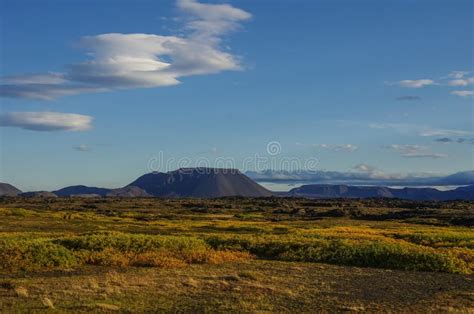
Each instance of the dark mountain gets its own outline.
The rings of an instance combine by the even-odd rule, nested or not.
[[[126,186],[126,187],[115,189],[110,190],[106,195],[108,197],[149,197],[153,196],[151,195],[144,190],[136,186]]]
[[[40,197],[47,198],[58,197],[57,195],[51,192],[45,191],[34,191],[32,192],[26,192],[19,194],[19,196],[26,197]]]
[[[66,187],[56,191],[53,191],[53,193],[60,197],[79,196],[89,195],[106,196],[106,195],[110,190],[111,189],[93,187],[89,187],[81,185],[76,185],[78,186],[72,186]]]
[[[7,183],[0,183],[0,196],[15,196],[21,193],[23,192],[12,185],[11,185]]]
[[[264,197],[271,196],[272,193],[249,178],[236,169],[200,168],[182,168],[175,171],[164,173],[155,172],[144,175],[128,185],[138,187],[144,190],[148,193],[154,196],[165,197],[185,197],[212,198],[230,196]]]
[[[287,193],[282,193],[279,195],[300,197],[317,198],[396,198],[412,200],[453,200],[457,199],[468,200],[474,200],[474,186],[462,187],[448,191],[442,191],[431,188],[408,188],[398,189],[374,186],[358,186],[336,185],[319,185],[305,185],[291,190]]]
[[[338,198],[340,197],[355,198],[388,197],[393,197],[392,193],[391,193],[389,188],[383,187],[357,186],[337,185],[304,185],[300,187],[292,189],[288,192],[292,195],[301,196],[315,197],[322,198]]]

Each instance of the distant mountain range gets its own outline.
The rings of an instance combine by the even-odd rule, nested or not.
[[[358,186],[336,185],[327,185],[313,184],[311,185],[304,185],[286,192],[278,193],[282,196],[316,198],[396,198],[412,200],[436,200],[440,201],[447,200],[474,200],[474,185],[464,187],[460,187],[453,190],[446,191],[442,191],[432,188],[403,188],[399,189],[375,186]]]
[[[133,182],[123,188],[113,189],[102,188],[79,185],[66,187],[52,192],[53,195],[65,197],[173,197],[213,198],[230,196],[263,197],[273,196],[271,192],[249,178],[236,169],[192,168],[183,168],[177,170],[165,173],[157,172],[148,173],[140,177]],[[31,196],[35,193],[39,196],[47,197],[39,192],[31,192],[27,196]],[[10,196],[22,193],[19,191],[9,193]]]
[[[342,184],[331,185],[327,184],[309,184],[293,189],[288,192],[274,193],[266,189],[236,169],[192,168],[183,168],[165,173],[155,172],[145,174],[126,186],[118,189],[109,189],[79,185],[66,187],[52,192],[42,191],[24,193],[10,184],[0,182],[0,196],[49,197],[175,197],[214,198],[232,196],[257,197],[269,197],[273,195],[295,197],[322,198],[372,198],[376,197],[397,198],[415,200],[452,200],[457,199],[474,200],[474,171],[467,171],[436,179],[430,178],[431,185],[470,185],[447,191],[442,191],[432,188],[403,188],[399,189],[380,186],[353,186]]]
[[[409,175],[391,174],[383,173],[374,169],[370,169],[367,171],[350,171],[346,172],[332,171],[317,171],[313,172],[307,171],[295,171],[267,170],[260,172],[255,172],[249,171],[245,174],[258,182],[289,183],[294,182],[309,182],[316,184],[333,184],[356,185],[376,185],[409,186],[435,186],[458,185],[470,185],[474,184],[474,170],[460,172],[446,176],[436,176],[408,174]]]

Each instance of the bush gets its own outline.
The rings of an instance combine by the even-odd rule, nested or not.
[[[69,268],[77,264],[77,260],[73,253],[64,247],[45,240],[20,240],[11,239],[0,241],[0,269],[11,270],[23,270],[27,271],[54,267]]]
[[[229,249],[246,251],[259,257],[278,260],[309,262],[322,262],[341,265],[424,271],[432,271],[454,273],[471,273],[468,263],[452,254],[437,251],[431,248],[414,245],[380,241],[354,241],[335,239],[316,239],[311,241],[295,238],[290,238],[283,240],[276,240],[272,238],[227,238],[211,237],[206,240],[214,249]]]
[[[54,242],[72,250],[102,251],[108,248],[112,248],[122,252],[132,252],[137,253],[165,249],[175,251],[190,251],[205,250],[209,248],[205,241],[194,237],[176,236],[145,235],[141,234],[129,234],[117,232],[103,232],[86,235],[59,239]]]

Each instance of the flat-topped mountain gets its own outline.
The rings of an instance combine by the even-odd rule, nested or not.
[[[21,193],[22,193],[22,191],[10,184],[6,183],[0,183],[0,196],[15,196]]]
[[[154,196],[165,197],[185,197],[212,198],[230,196],[265,197],[272,196],[271,192],[249,178],[238,170],[234,169],[208,168],[182,168],[177,170],[165,173],[155,172],[143,175],[129,185],[138,187],[144,190],[148,193]]]
[[[286,193],[280,193],[283,195],[290,196],[314,198],[395,198],[413,200],[474,200],[474,186],[459,187],[453,190],[446,191],[442,191],[432,188],[403,188],[399,189],[375,186],[358,186],[336,185],[315,184],[311,185],[305,185],[293,189]]]

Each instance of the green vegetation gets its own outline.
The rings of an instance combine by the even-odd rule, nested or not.
[[[402,217],[404,212],[414,210],[410,209],[373,207],[371,201],[352,201],[349,206],[343,202],[272,199],[267,200],[229,199],[203,201],[197,200],[157,200],[153,199],[123,200],[112,199],[78,200],[74,199],[46,200],[27,201],[17,204],[11,201],[0,210],[0,216],[10,224],[2,227],[0,238],[0,268],[7,270],[36,270],[46,268],[71,268],[87,264],[117,266],[145,266],[168,267],[188,264],[225,262],[252,258],[305,262],[319,262],[342,265],[469,274],[474,270],[474,232],[467,227],[430,225],[425,222],[421,225],[408,224],[404,219],[394,220],[381,220],[390,212]],[[469,212],[464,203],[434,203],[440,218],[444,217],[447,212]],[[424,212],[432,212],[433,208],[423,208],[419,210],[421,218]],[[354,219],[370,215],[374,220]],[[438,208],[445,204],[455,208]],[[107,230],[117,230],[121,232],[111,232]]]
[[[218,284],[210,287],[194,277],[185,280],[182,284],[188,294],[190,289],[223,289],[233,285],[245,290],[248,285],[270,285],[274,291],[280,291],[280,297],[291,303],[298,296],[284,292],[290,289],[283,284],[285,273],[273,274],[271,278],[264,277],[258,265],[284,265],[289,269],[304,269],[311,272],[325,264],[363,268],[365,273],[377,276],[389,276],[396,273],[375,273],[373,269],[429,272],[435,276],[458,274],[456,278],[471,278],[474,271],[474,231],[469,227],[473,205],[467,202],[426,203],[368,200],[311,201],[300,199],[249,199],[235,198],[208,200],[112,199],[35,199],[5,198],[0,200],[0,232],[0,307],[2,303],[2,288],[9,297],[31,298],[31,291],[39,291],[30,280],[26,284],[19,279],[34,274],[53,272],[76,273],[91,272],[91,267],[101,272],[118,271],[125,274],[136,273],[138,269],[171,273],[180,270],[180,274],[188,274],[198,267]],[[39,293],[34,305],[51,309],[57,305],[54,296],[49,295],[49,303]],[[118,305],[103,300],[92,308],[108,311]],[[252,304],[243,304],[244,308],[251,310],[276,310],[262,303],[255,309]],[[234,270],[220,279],[214,276],[214,269]],[[311,277],[306,273],[298,279],[302,284]],[[16,299],[11,299],[12,309],[19,309]],[[124,289],[133,295],[127,282]],[[146,308],[133,308],[138,311],[151,308],[149,303]],[[114,296],[115,290],[104,294]],[[99,284],[91,284],[98,290]],[[209,309],[219,307],[215,303]],[[214,294],[206,297],[213,300]],[[173,309],[167,306],[158,309]],[[178,287],[167,287],[172,291]],[[138,299],[133,302],[144,303]]]

